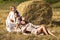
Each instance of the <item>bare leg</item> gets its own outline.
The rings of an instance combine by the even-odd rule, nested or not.
[[[42,29],[43,31],[47,36],[49,34],[55,37],[57,37],[55,35],[48,30],[45,26],[46,25],[41,25],[41,26],[38,31],[40,34]]]
[[[48,34],[47,30],[44,26],[43,28],[43,31],[47,36]]]
[[[42,26],[38,29],[38,33],[41,33],[43,31],[47,36],[48,34],[48,33],[45,27],[45,25],[40,25]]]
[[[55,37],[56,37],[53,33],[49,32],[51,31],[49,30],[43,26],[43,30],[46,35],[49,34]]]
[[[53,33],[49,32],[51,31],[47,29],[49,34],[55,37],[56,37]]]
[[[22,31],[21,30],[19,27],[19,24],[16,24],[16,29],[15,29],[17,33]]]
[[[43,27],[43,31],[47,36],[48,34],[48,32],[46,27],[44,26],[46,25],[41,25],[42,29]]]

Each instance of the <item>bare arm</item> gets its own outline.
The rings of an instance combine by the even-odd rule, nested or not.
[[[17,24],[16,24],[16,28],[17,30],[19,25]]]
[[[12,20],[13,16],[13,12],[10,12],[8,16],[9,20],[12,22],[14,22],[13,18]]]
[[[27,29],[26,25],[22,31],[23,33],[26,32],[26,27]]]
[[[14,22],[14,20],[10,19],[11,22]]]

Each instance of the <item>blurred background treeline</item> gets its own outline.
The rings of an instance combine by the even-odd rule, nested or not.
[[[29,1],[27,0],[0,0],[0,2],[4,2],[7,1],[10,2],[8,1],[18,2]],[[60,1],[60,0],[43,0],[49,3],[55,3]]]
[[[27,1],[29,0],[0,0],[0,9],[8,9],[10,5],[15,5],[16,6],[22,2]],[[43,0],[46,1],[48,3],[50,3],[53,8],[60,8],[60,0]],[[4,7],[3,8],[3,6],[4,6]]]

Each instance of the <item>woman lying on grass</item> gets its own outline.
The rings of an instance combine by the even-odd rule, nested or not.
[[[57,37],[49,31],[45,26],[44,22],[41,22],[43,23],[39,26],[33,25],[33,24],[28,22],[23,19],[25,18],[22,18],[21,21],[21,25],[20,26],[22,33],[31,32],[33,34],[38,35],[42,33],[47,34],[45,35],[49,35],[49,34],[55,37]]]

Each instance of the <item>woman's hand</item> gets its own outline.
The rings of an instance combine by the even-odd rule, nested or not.
[[[11,22],[14,22],[14,20],[10,19]]]

